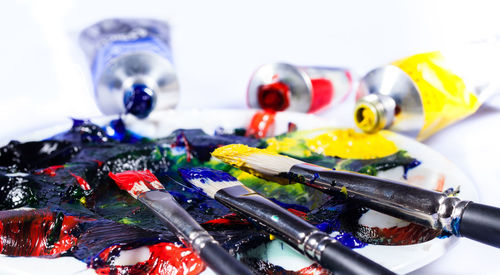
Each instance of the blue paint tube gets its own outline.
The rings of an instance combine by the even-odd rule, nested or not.
[[[91,64],[91,72],[95,93],[96,102],[101,111],[105,114],[132,114],[141,119],[148,117],[153,110],[157,110],[174,108],[177,104],[179,99],[179,89],[177,77],[173,66],[170,42],[170,30],[168,25],[162,21],[147,19],[109,19],[99,22],[85,29],[80,33],[79,42]]]

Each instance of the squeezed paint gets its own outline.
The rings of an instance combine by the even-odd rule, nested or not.
[[[150,275],[157,274],[176,274],[193,275],[201,273],[206,267],[202,260],[191,250],[173,243],[161,242],[159,243],[147,246],[150,254],[148,260],[131,265],[114,265],[114,259],[119,256],[120,252],[127,248],[120,245],[114,245],[104,250],[91,261],[90,266],[94,268],[98,274],[146,274]]]
[[[371,159],[383,157],[396,153],[398,149],[394,143],[380,134],[373,134],[359,133],[352,129],[340,129],[336,130],[332,130],[314,137],[305,139],[305,143],[312,151],[316,153],[334,157],[357,159]]]

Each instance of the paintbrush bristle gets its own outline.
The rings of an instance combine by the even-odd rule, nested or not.
[[[235,178],[229,174],[225,172],[208,168],[204,168],[182,169],[182,168],[178,170],[182,178],[187,182],[196,187],[202,191],[211,198],[214,198],[216,193],[221,189],[235,186],[239,186],[244,185]]]
[[[163,190],[164,188],[157,178],[148,170],[142,171],[127,171],[115,174],[109,172],[109,177],[113,179],[120,189],[127,191],[129,194],[135,198],[139,195],[148,191],[155,190]]]
[[[240,144],[232,144],[224,146],[218,148],[212,152],[212,156],[217,158],[226,163],[260,177],[273,180],[282,172],[288,173],[292,166],[303,163],[302,161],[278,154],[269,150],[250,147]]]

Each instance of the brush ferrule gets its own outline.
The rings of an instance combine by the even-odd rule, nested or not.
[[[216,242],[174,199],[172,195],[165,191],[149,191],[138,195],[137,199],[143,203],[147,207],[173,231],[185,244],[192,246],[195,250],[199,251],[198,249],[203,247],[205,242],[209,241]]]
[[[314,231],[305,237],[303,243],[299,245],[299,249],[303,251],[305,255],[312,259],[316,261],[320,261],[322,253],[326,247],[327,243],[336,242],[336,240],[331,239],[328,235],[323,232],[319,231]]]
[[[280,237],[293,246],[299,248],[303,245],[307,237],[318,230],[316,228],[305,221],[277,205],[273,202],[250,190],[241,185],[226,188],[219,190],[215,195],[215,199],[244,216],[248,217],[253,221]]]
[[[218,244],[209,233],[204,230],[200,231],[192,232],[189,237],[189,242],[194,250],[198,251],[199,252],[204,248],[206,244],[210,242]]]
[[[443,214],[439,218],[442,225],[443,230],[447,232],[457,236],[461,236],[460,231],[460,223],[462,216],[464,210],[471,201],[462,201],[457,198],[453,197],[447,197],[444,201],[442,205],[443,210]]]

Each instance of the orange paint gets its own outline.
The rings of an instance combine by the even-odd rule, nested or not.
[[[272,130],[274,126],[276,112],[272,111],[259,111],[254,114],[248,127],[245,136],[258,138],[262,138],[267,136],[272,135]]]

